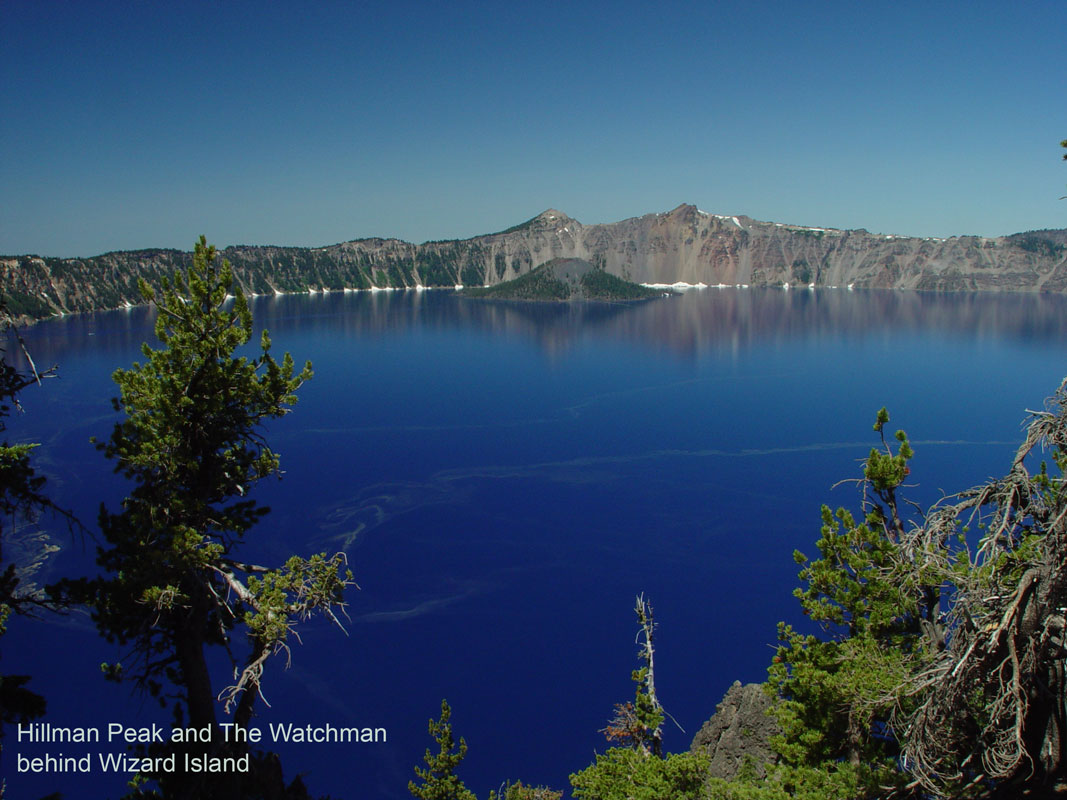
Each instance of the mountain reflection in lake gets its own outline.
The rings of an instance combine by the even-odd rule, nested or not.
[[[349,798],[407,796],[406,784],[429,742],[425,723],[448,697],[456,730],[471,747],[460,774],[480,796],[507,778],[565,788],[567,775],[590,763],[614,703],[631,699],[630,669],[635,665],[633,595],[643,591],[652,600],[660,627],[656,677],[661,700],[687,731],[667,730],[667,749],[682,751],[733,680],[762,681],[779,619],[796,620],[794,548],[813,551],[821,504],[856,505],[854,490],[833,483],[854,476],[873,442],[873,415],[883,404],[913,439],[915,496],[924,503],[1006,469],[1027,408],[1037,408],[1067,372],[1067,302],[1059,296],[711,289],[635,304],[529,304],[470,300],[445,291],[359,293],[255,298],[256,324],[270,329],[276,352],[313,360],[316,373],[293,412],[268,431],[287,474],[256,489],[273,511],[250,536],[245,558],[273,565],[292,552],[345,549],[362,590],[351,595],[348,637],[320,623],[307,628],[289,671],[272,664],[259,722],[387,727],[388,743],[354,746],[292,744],[279,748],[289,775],[304,771],[311,791]],[[35,454],[56,500],[91,521],[101,500],[114,509],[127,489],[87,439],[110,434],[113,369],[141,359],[140,342],[152,339],[153,312],[135,309],[49,321],[24,332],[37,365],[58,363],[60,377],[24,394],[25,414],[11,421],[12,439],[43,442]],[[50,701],[48,721],[55,725],[169,722],[152,703],[100,680],[98,664],[122,655],[99,641],[84,614],[35,622],[16,620],[4,642],[4,672],[29,672]],[[123,776],[26,776],[8,769],[19,746],[8,732],[4,766],[12,796],[38,796],[59,788],[73,797],[122,793]],[[42,581],[92,570],[92,546],[45,519],[61,549],[34,577]],[[220,686],[231,667],[218,661]]]

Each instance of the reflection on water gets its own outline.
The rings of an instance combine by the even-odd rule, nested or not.
[[[448,291],[387,291],[253,297],[253,310],[257,325],[269,328],[275,338],[292,329],[324,336],[379,336],[414,328],[491,331],[494,336],[530,338],[548,352],[563,352],[581,339],[592,336],[621,340],[682,355],[728,350],[739,351],[757,344],[832,338],[856,338],[903,332],[999,339],[1067,339],[1067,297],[1050,294],[935,293],[865,290],[701,289],[639,303],[542,303],[473,300]],[[138,346],[155,317],[151,308],[136,308],[48,320],[29,329],[35,353],[47,354],[46,363],[63,362],[86,351],[125,353]],[[22,368],[25,363],[17,347],[8,346],[8,359]]]
[[[260,722],[386,725],[389,743],[354,755],[325,747],[282,752],[289,771],[309,771],[308,787],[334,796],[400,798],[427,743],[426,721],[446,696],[471,750],[463,766],[466,783],[482,796],[506,777],[564,788],[567,774],[587,766],[613,704],[632,696],[632,597],[642,590],[655,601],[661,630],[657,685],[664,703],[691,734],[670,733],[669,750],[683,750],[733,680],[762,680],[778,619],[795,620],[793,549],[810,550],[820,525],[819,504],[854,504],[854,487],[830,487],[856,474],[871,443],[873,412],[886,404],[918,452],[911,472],[923,503],[1001,471],[1011,458],[1023,413],[1057,386],[1067,367],[1067,304],[1062,296],[710,289],[633,304],[534,304],[475,301],[444,291],[360,293],[255,298],[255,324],[269,328],[277,350],[313,360],[316,370],[294,413],[272,424],[267,437],[281,455],[285,479],[257,485],[255,497],[274,507],[253,532],[241,557],[264,564],[278,564],[290,554],[345,549],[361,589],[350,598],[349,638],[313,625],[304,630],[290,670],[272,669]],[[11,420],[11,436],[43,443],[33,458],[49,478],[48,494],[92,521],[101,501],[115,509],[129,488],[87,440],[111,429],[112,370],[138,361],[141,342],[151,338],[153,311],[144,308],[47,321],[24,332],[38,364],[59,363],[59,378],[25,393],[26,414]],[[52,724],[82,724],[106,714],[134,724],[158,722],[158,708],[97,677],[100,661],[121,659],[80,616],[76,623],[15,625],[4,641],[4,670],[31,673],[48,689]],[[39,567],[39,582],[93,570],[93,549],[53,529],[62,552]],[[125,781],[92,786],[75,776],[20,784],[18,795],[118,796]]]

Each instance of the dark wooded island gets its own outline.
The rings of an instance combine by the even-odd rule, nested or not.
[[[556,302],[575,300],[614,301],[631,301],[663,296],[664,290],[650,288],[608,273],[586,260],[573,258],[556,258],[517,278],[490,286],[465,288],[461,290],[464,296],[476,298]]]

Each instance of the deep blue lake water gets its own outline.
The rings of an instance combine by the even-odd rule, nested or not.
[[[315,378],[302,389],[296,410],[268,432],[286,475],[256,490],[274,510],[250,536],[245,559],[273,565],[289,554],[345,549],[362,591],[352,592],[347,636],[320,622],[307,627],[288,672],[271,663],[259,721],[386,727],[388,743],[279,746],[288,776],[303,773],[311,791],[346,798],[401,798],[430,740],[425,727],[445,696],[470,750],[459,774],[480,797],[507,778],[561,787],[607,745],[600,733],[616,704],[632,698],[631,670],[636,665],[634,595],[643,591],[655,607],[658,627],[657,686],[664,705],[686,731],[667,729],[666,748],[683,751],[733,680],[762,681],[780,618],[796,622],[794,548],[813,553],[821,504],[856,506],[855,489],[833,483],[860,475],[859,462],[876,442],[870,425],[884,404],[915,445],[913,496],[925,503],[1006,470],[1028,408],[1039,408],[1067,373],[1067,299],[1059,297],[731,289],[695,292],[636,305],[532,305],[471,301],[443,291],[256,298],[256,325],[270,328],[276,352],[314,361]],[[56,500],[91,522],[101,501],[115,508],[126,488],[88,439],[107,436],[113,424],[111,371],[139,359],[140,342],[151,339],[152,312],[137,309],[49,321],[27,330],[25,339],[38,365],[58,363],[60,377],[23,396],[25,411],[8,428],[11,439],[42,442],[36,456]],[[53,725],[170,724],[154,703],[99,678],[98,664],[122,656],[101,642],[84,614],[35,622],[15,620],[3,642],[3,672],[33,672]],[[60,788],[71,798],[118,796],[125,781],[110,775],[17,775],[14,758],[64,749],[20,744],[8,729],[3,767],[11,797],[32,797]],[[35,578],[43,582],[93,569],[93,545],[45,520],[61,550]]]

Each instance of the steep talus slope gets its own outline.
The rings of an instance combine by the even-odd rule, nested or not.
[[[647,283],[847,286],[931,290],[1067,291],[1067,230],[1045,230],[994,238],[966,236],[941,239],[875,234],[862,230],[823,229],[756,221],[748,217],[710,214],[684,204],[667,213],[651,214],[608,224],[585,225],[552,208],[509,230],[464,240],[434,241],[417,245],[393,239],[363,239],[320,248],[237,246],[223,250],[245,291],[260,293],[423,286],[491,285],[510,280],[556,258],[582,258],[622,278]],[[188,263],[189,255],[172,249],[110,253],[82,260],[24,256],[0,258],[0,287],[13,314],[31,318],[114,307],[141,302],[136,287],[138,276],[153,284]]]

